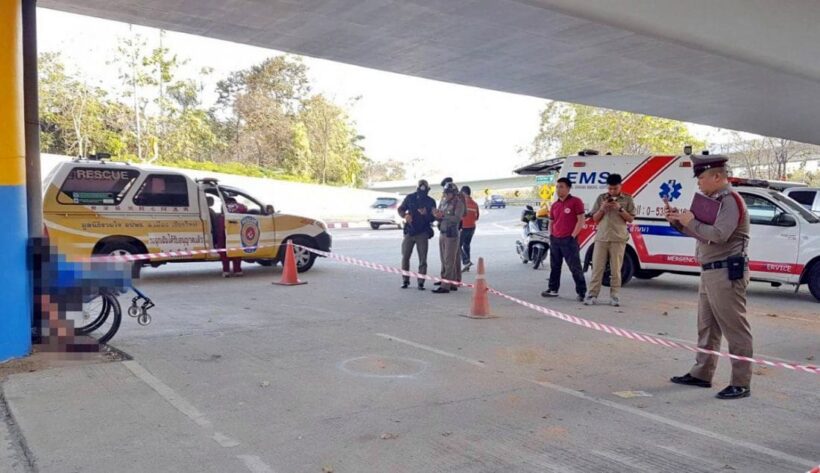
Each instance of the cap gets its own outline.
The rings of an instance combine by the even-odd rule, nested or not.
[[[726,156],[716,155],[692,155],[690,158],[692,162],[695,177],[697,177],[705,171],[709,169],[718,168],[724,168],[728,159]]]
[[[427,180],[423,179],[422,179],[418,181],[418,187],[425,187],[429,189],[429,184]]]
[[[445,194],[456,194],[459,192],[458,188],[454,183],[450,182],[446,184],[444,191]]]
[[[445,177],[441,182],[441,186],[445,188],[448,184],[453,182],[453,178],[449,177]]]

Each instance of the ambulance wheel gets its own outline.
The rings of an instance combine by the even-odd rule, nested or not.
[[[635,272],[634,276],[636,279],[647,280],[653,279],[663,274],[663,271],[655,270],[639,270]]]
[[[820,302],[820,262],[816,262],[812,267],[808,275],[807,282],[810,292],[814,296],[816,300]]]
[[[635,269],[636,265],[634,261],[634,258],[628,250],[625,254],[621,271],[621,285],[624,286],[629,283],[635,274]],[[604,273],[602,282],[603,286],[610,287],[611,281],[611,275],[609,265],[608,263]]]
[[[373,230],[377,230],[379,229],[381,225],[380,224],[371,222],[370,225],[371,229]]]

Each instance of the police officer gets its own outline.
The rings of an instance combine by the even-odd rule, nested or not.
[[[439,208],[435,213],[435,217],[439,221],[440,239],[440,245],[443,279],[451,281],[460,281],[459,246],[460,234],[459,227],[465,212],[463,201],[459,196],[459,190],[454,183],[448,182],[444,190],[444,196]],[[442,282],[438,288],[432,292],[438,294],[448,293],[458,288],[448,283]]]
[[[722,335],[728,340],[729,353],[740,356],[753,357],[753,340],[749,322],[746,317],[746,292],[749,281],[747,250],[750,234],[750,218],[742,199],[732,188],[728,182],[727,157],[703,155],[691,157],[699,189],[705,196],[721,201],[716,215],[701,214],[701,219],[707,221],[714,219],[713,225],[697,219],[691,211],[681,212],[666,205],[667,219],[674,228],[697,239],[696,257],[702,268],[699,292],[698,319],[698,346],[704,350],[719,351]],[[717,356],[698,352],[694,366],[687,374],[671,378],[672,383],[709,388],[717,365]],[[732,359],[732,373],[730,385],[716,395],[721,399],[737,399],[751,396],[750,383],[752,375],[751,362]]]
[[[404,237],[402,245],[402,269],[406,271],[410,270],[410,261],[414,247],[417,249],[419,261],[418,274],[427,275],[427,262],[429,239],[433,237],[432,223],[435,218],[433,214],[436,208],[436,202],[429,196],[430,186],[426,180],[419,180],[416,192],[407,195],[398,209],[398,214],[405,220],[404,231]],[[403,276],[402,289],[408,289],[410,282],[410,277]],[[424,290],[424,279],[418,279],[418,290]]]

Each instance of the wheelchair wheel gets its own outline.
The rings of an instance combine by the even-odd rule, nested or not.
[[[87,335],[95,330],[104,324],[110,313],[110,304],[108,298],[103,294],[98,294],[84,301],[82,307],[78,310],[66,310],[66,319],[73,321],[76,335]]]
[[[121,307],[118,300],[113,294],[106,292],[101,292],[100,294],[92,298],[83,304],[82,310],[76,311],[68,311],[66,315],[67,319],[75,321],[75,335],[89,335],[97,339],[98,343],[106,343],[115,335],[119,328],[121,321],[122,314]]]

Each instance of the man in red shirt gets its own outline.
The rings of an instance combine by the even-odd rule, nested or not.
[[[461,188],[461,193],[465,200],[466,208],[466,212],[461,223],[462,229],[460,239],[460,250],[463,267],[462,272],[468,272],[473,264],[471,260],[471,244],[476,228],[476,223],[480,216],[479,207],[477,203],[471,198],[471,189],[468,185]]]
[[[583,202],[570,194],[571,183],[566,177],[558,180],[556,190],[559,199],[552,204],[550,211],[550,255],[551,269],[547,291],[542,292],[542,297],[557,297],[560,284],[561,272],[563,262],[565,260],[571,272],[576,286],[577,300],[583,302],[586,292],[586,283],[580,261],[580,248],[576,238],[583,228],[585,219],[585,211]]]

